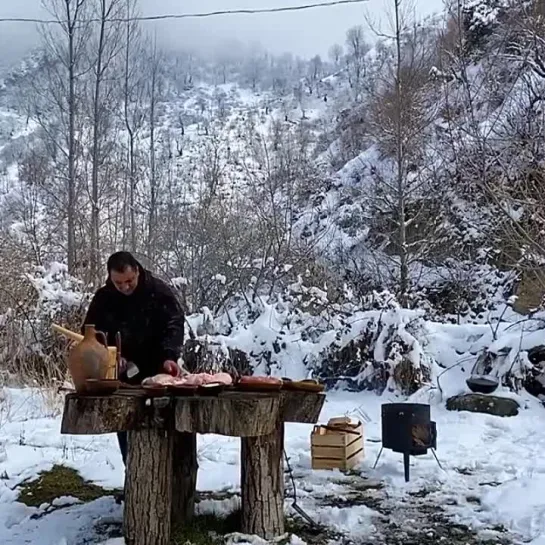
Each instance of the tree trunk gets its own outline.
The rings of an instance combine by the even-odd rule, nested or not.
[[[137,187],[135,150],[136,140],[134,117],[132,120],[130,115],[131,89],[131,50],[133,47],[136,51],[137,45],[133,45],[133,37],[135,30],[131,21],[131,17],[133,17],[131,0],[127,0],[126,24],[124,72],[124,119],[129,139],[129,149],[128,153],[129,171],[129,185],[128,187],[129,207],[130,248],[133,253],[137,251],[136,204],[136,193]],[[124,243],[126,240],[126,230],[124,229],[123,235]],[[135,40],[138,38],[134,36]],[[126,209],[124,213],[126,216]]]
[[[137,184],[136,177],[135,143],[134,135],[132,131],[129,131],[130,149],[130,229],[131,251],[134,253],[137,249],[137,242],[136,197]]]
[[[75,67],[76,62],[75,55],[75,44],[74,46],[77,11],[73,21],[70,10],[70,4],[66,3],[68,36],[68,58],[69,85],[68,108],[69,112],[68,143],[68,198],[67,221],[67,258],[68,272],[74,275],[76,262],[75,239],[76,217],[76,190],[75,157],[76,153],[75,138],[76,102],[75,82],[76,78]]]
[[[172,457],[173,437],[168,432],[155,429],[148,429],[140,431],[129,431],[128,436],[128,452],[125,485],[124,530],[126,545],[169,545],[171,530],[172,470]]]
[[[102,0],[98,48],[96,64],[95,84],[93,104],[93,135],[92,158],[92,176],[91,199],[91,238],[90,269],[92,285],[96,285],[99,279],[100,256],[99,201],[99,176],[100,144],[101,103],[101,87],[103,75],[103,61],[105,42],[105,28],[107,16],[106,1]]]
[[[242,437],[241,442],[241,475],[242,521],[241,530],[244,534],[257,535],[265,539],[271,539],[285,533],[283,508],[284,494],[283,456],[284,428],[283,424],[279,423],[275,431],[271,434],[257,437]]]
[[[197,441],[196,434],[192,433],[174,433],[173,444],[173,471],[172,516],[171,520],[173,527],[180,526],[193,519],[195,508],[195,496],[198,466],[197,455]]]
[[[403,307],[407,307],[410,281],[409,274],[409,257],[407,245],[406,204],[407,193],[405,167],[405,157],[403,111],[404,107],[402,76],[402,55],[400,9],[400,0],[394,0],[396,55],[396,72],[395,87],[397,107],[396,117],[396,136],[397,198],[397,213],[399,252],[399,301]]]
[[[99,396],[81,395],[71,393],[66,395],[61,426],[61,433],[76,435],[92,435],[134,430],[140,429],[144,426],[151,427],[150,422],[149,407],[146,406],[146,398],[142,396],[120,395],[105,395]],[[152,418],[158,419],[170,410],[159,408],[156,415],[152,412]]]
[[[149,118],[150,136],[149,158],[150,160],[150,177],[149,181],[150,191],[147,244],[147,250],[148,258],[153,260],[155,255],[154,248],[154,241],[156,236],[157,218],[157,196],[158,192],[157,181],[156,156],[155,143],[157,94],[159,60],[157,50],[157,45],[155,40],[153,48],[152,56],[150,60],[151,64],[150,87],[150,114]]]

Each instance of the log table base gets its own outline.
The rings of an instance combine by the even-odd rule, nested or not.
[[[169,545],[171,532],[172,476],[172,454],[173,438],[168,431],[156,429],[149,429],[138,431],[128,431],[128,452],[125,485],[124,526],[125,541],[127,545]]]
[[[192,433],[184,433],[174,432],[173,443],[173,452],[172,461],[173,465],[172,520],[172,525],[176,527],[190,521],[194,517],[197,474],[198,470],[197,453],[197,441],[196,434]]]
[[[268,539],[284,534],[284,497],[283,452],[285,422],[316,423],[325,400],[325,394],[286,392],[272,393],[226,392],[214,397],[161,397],[149,400],[143,390],[139,393],[129,391],[109,396],[82,396],[74,394],[66,395],[61,434],[100,434],[128,431],[128,452],[125,485],[124,532],[126,545],[169,545],[172,525],[184,524],[193,517],[197,474],[196,433],[210,433],[241,438],[241,464],[242,532]]]
[[[242,511],[241,515],[242,533],[252,535],[257,535],[268,540],[284,534],[284,481],[283,466],[284,426],[281,422],[272,434],[255,437],[241,437],[241,489]]]

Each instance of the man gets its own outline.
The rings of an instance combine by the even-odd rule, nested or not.
[[[152,275],[128,252],[117,252],[110,256],[107,265],[108,277],[105,285],[98,290],[92,300],[83,324],[94,324],[97,330],[106,333],[109,345],[115,345],[117,332],[121,334],[121,354],[120,379],[131,384],[138,384],[145,378],[160,373],[166,373],[177,376],[181,373],[176,361],[180,354],[184,339],[184,313],[175,295],[166,283]],[[124,463],[127,455],[127,440],[126,433],[117,433]]]

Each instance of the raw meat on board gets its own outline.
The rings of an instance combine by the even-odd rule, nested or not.
[[[218,373],[214,374],[206,373],[197,373],[195,374],[190,374],[180,377],[176,377],[166,374],[159,374],[149,378],[144,379],[142,383],[143,386],[202,386],[212,384],[230,385],[234,382],[228,373]]]

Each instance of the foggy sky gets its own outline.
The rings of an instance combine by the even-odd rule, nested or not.
[[[203,19],[192,19],[168,21],[159,23],[143,23],[150,30],[156,29],[159,38],[167,47],[185,46],[211,48],[220,42],[234,38],[243,42],[260,42],[265,48],[274,53],[292,52],[307,58],[318,53],[325,56],[332,43],[344,43],[344,36],[349,27],[359,24],[365,25],[365,13],[369,14],[376,20],[386,24],[385,11],[392,0],[370,0],[364,4],[326,7],[309,10],[276,14],[236,15],[220,16]],[[316,3],[323,0],[140,0],[141,10],[144,15],[189,12],[204,12],[225,9],[265,8]],[[29,48],[39,44],[35,25],[28,23],[0,23],[0,65],[11,63],[23,55]],[[0,17],[34,17],[47,16],[41,7],[41,0],[0,0]],[[442,0],[414,0],[418,16],[424,16],[442,10]],[[374,38],[369,31],[369,40]]]

